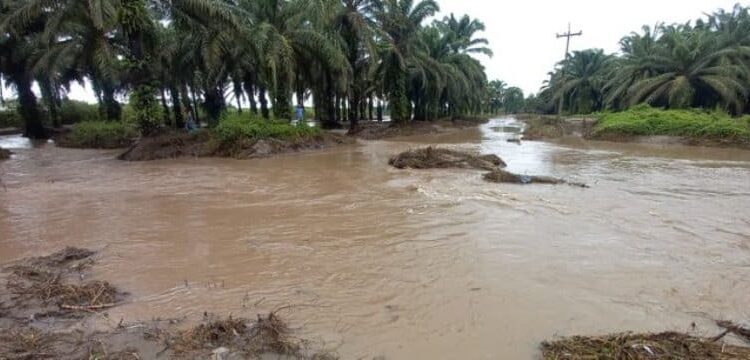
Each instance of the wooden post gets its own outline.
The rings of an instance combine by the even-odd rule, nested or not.
[[[567,60],[569,56],[569,50],[571,38],[577,36],[582,36],[582,31],[575,33],[571,33],[571,25],[569,22],[567,32],[562,34],[556,34],[558,39],[562,38],[566,38],[566,45],[564,59],[563,61]],[[563,112],[564,100],[564,94],[562,94],[559,102],[558,111],[558,116],[561,117]],[[563,63],[562,75],[564,78],[565,70],[565,64]]]

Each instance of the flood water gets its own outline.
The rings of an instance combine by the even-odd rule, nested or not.
[[[316,153],[299,154],[260,160],[186,159],[129,164],[113,159],[116,152],[60,149],[50,144],[29,144],[14,138],[0,139],[0,147],[13,147],[14,157],[0,165],[0,262],[54,251],[67,245],[100,249],[95,275],[131,292],[131,303],[109,310],[111,323],[161,317],[187,317],[188,321],[199,321],[204,311],[250,317],[284,306],[282,314],[301,336],[318,341],[347,359],[382,357],[389,359],[534,359],[539,342],[557,335],[594,334],[619,331],[689,330],[695,321],[698,335],[716,334],[710,319],[750,320],[750,151],[726,149],[566,141],[508,143],[516,125],[512,119],[496,119],[481,128],[448,135],[363,143]],[[500,155],[515,173],[556,176],[590,184],[590,190],[566,186],[489,184],[481,179],[482,172],[460,170],[400,171],[386,165],[391,154],[430,143]]]

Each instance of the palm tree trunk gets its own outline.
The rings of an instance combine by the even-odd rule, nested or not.
[[[268,107],[268,102],[266,96],[267,91],[265,87],[261,86],[258,91],[258,96],[260,104],[261,112],[263,118],[268,119],[270,118],[270,113]]]
[[[371,93],[368,98],[368,120],[371,121],[373,120],[373,112],[374,108],[373,103],[373,96]]]
[[[41,115],[37,106],[37,100],[32,90],[32,78],[25,72],[14,76],[10,79],[16,86],[19,105],[19,113],[25,123],[24,130],[24,136],[33,139],[41,139],[48,138],[42,122]]]
[[[121,107],[119,103],[115,98],[115,92],[114,85],[105,81],[101,86],[102,96],[100,100],[104,110],[104,115],[106,116],[107,120],[116,121],[120,120],[121,114]]]
[[[180,129],[184,127],[184,120],[183,116],[181,103],[180,98],[180,94],[177,88],[174,84],[170,84],[170,95],[172,100],[173,110],[175,122],[174,124],[175,128]]]
[[[383,107],[382,100],[380,99],[378,99],[377,108],[377,120],[378,122],[382,122],[383,120]]]
[[[250,106],[250,111],[254,114],[258,114],[258,110],[255,95],[255,87],[254,82],[252,76],[248,74],[244,79],[244,86],[245,90]]]
[[[55,95],[56,91],[50,81],[46,79],[41,79],[36,82],[38,82],[42,97],[44,102],[47,107],[49,118],[54,128],[60,128],[62,124],[60,119],[58,102]]]
[[[5,106],[4,89],[4,84],[2,75],[0,75],[0,106]]]
[[[406,77],[406,73],[402,70],[397,70],[397,73],[393,82],[393,88],[390,95],[390,106],[391,118],[394,124],[403,124],[409,122],[411,119],[411,113],[409,101],[407,94]]]
[[[164,124],[168,126],[171,125],[171,121],[170,112],[166,97],[166,92],[164,87],[160,87],[161,93],[161,102],[163,110],[163,118]]]
[[[207,113],[208,117],[209,126],[212,127],[218,124],[219,119],[221,114],[225,107],[225,100],[221,88],[213,87],[214,86],[204,89],[204,107]]]
[[[181,101],[182,100],[180,105],[185,108],[187,112],[193,113],[195,117],[195,111],[193,108],[191,103],[190,92],[186,82],[181,82],[180,84],[179,93],[181,97]],[[183,120],[184,122],[184,117]]]
[[[201,120],[199,116],[199,111],[197,98],[196,89],[194,83],[191,87],[192,93],[192,99],[195,122],[195,127],[200,128],[201,126]]]
[[[277,86],[274,97],[274,107],[273,111],[274,111],[275,118],[280,119],[287,120],[291,120],[291,104],[290,100],[289,91],[288,81],[287,77],[282,75],[278,80]]]
[[[359,106],[356,91],[349,97],[349,103],[350,105],[348,111],[348,117],[350,124],[350,131],[354,131],[358,128],[359,120],[359,113],[358,115]]]

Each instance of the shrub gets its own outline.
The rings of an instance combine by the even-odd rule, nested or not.
[[[94,148],[109,149],[120,148],[129,146],[138,135],[138,131],[134,125],[121,122],[111,122],[96,121],[92,122],[84,122],[76,124],[73,128],[72,131],[59,141],[59,145],[64,147],[83,148]]]
[[[6,110],[0,111],[0,128],[19,128],[23,126],[23,122],[20,116],[16,110],[10,110]]]
[[[71,100],[65,100],[62,104],[59,115],[63,124],[73,124],[81,122],[87,122],[104,120],[100,117],[99,106],[95,104],[89,104],[84,102]]]
[[[142,134],[149,135],[156,131],[162,122],[163,116],[163,111],[156,98],[156,90],[152,87],[148,85],[142,85],[131,91],[128,106],[124,109],[124,123],[135,124]]]
[[[292,125],[285,121],[273,120],[267,120],[260,118],[251,117],[245,114],[241,114],[233,113],[224,115],[217,126],[213,130],[220,142],[225,143],[235,143],[244,140],[256,140],[272,138],[279,139],[292,139],[320,135],[320,129],[316,127],[311,127],[304,123],[296,125]]]
[[[593,137],[599,137],[611,135],[632,136],[664,135],[747,143],[750,142],[750,123],[747,117],[738,119],[733,118],[726,114],[718,111],[711,112],[699,110],[666,110],[653,108],[646,105],[641,105],[622,112],[600,114],[600,119],[594,130]]]

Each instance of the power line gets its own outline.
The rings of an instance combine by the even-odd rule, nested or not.
[[[567,32],[561,34],[559,33],[555,35],[558,39],[562,38],[566,38],[566,43],[565,54],[563,60],[564,61],[568,59],[571,38],[578,36],[582,36],[582,30],[575,33],[572,33],[571,29],[571,25],[569,21]],[[561,94],[558,110],[558,115],[561,116],[563,111],[564,99],[564,94]],[[561,75],[564,77],[565,71],[565,65],[563,62],[563,66]]]

